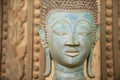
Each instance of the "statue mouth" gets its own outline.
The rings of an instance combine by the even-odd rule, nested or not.
[[[69,50],[65,51],[65,54],[71,57],[74,57],[80,54],[80,51],[74,50]]]

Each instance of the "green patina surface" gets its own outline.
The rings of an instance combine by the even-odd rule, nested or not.
[[[86,60],[87,60],[88,68],[87,74],[91,77],[95,77],[94,76],[91,71],[91,66],[92,52],[94,44],[92,43],[95,43],[93,39],[95,39],[92,37],[96,36],[97,38],[99,31],[99,26],[97,30],[96,29],[96,34],[94,34],[94,30],[95,26],[93,14],[91,14],[91,12],[86,10],[82,11],[71,11],[67,10],[69,11],[57,11],[49,14],[47,22],[48,42],[48,43],[46,58],[46,62],[47,66],[45,75],[47,75],[48,76],[50,72],[50,60],[49,56],[51,56],[52,60],[54,61],[55,71],[53,80],[85,80],[84,74],[83,71],[83,65],[85,61]],[[43,28],[39,28],[39,33],[42,41],[43,39],[44,41],[45,35],[44,30],[41,29]]]

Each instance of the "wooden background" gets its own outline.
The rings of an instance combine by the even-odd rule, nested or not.
[[[45,66],[44,49],[41,47],[39,35],[37,30],[36,27],[40,22],[41,21],[40,17],[40,5],[42,0],[0,0],[0,77],[1,79],[16,80],[52,80],[52,78],[54,71],[53,67],[52,66],[52,71],[51,76],[50,76],[46,78],[43,76]],[[96,76],[94,79],[89,79],[86,75],[87,80],[120,80],[120,0],[98,0],[99,10],[99,21],[102,25],[102,28],[99,39],[96,46],[95,47],[93,56],[92,69],[93,71]]]

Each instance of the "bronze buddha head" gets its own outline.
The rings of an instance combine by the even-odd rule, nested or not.
[[[97,4],[96,0],[48,0],[43,0],[42,4],[41,5],[41,20],[42,18],[41,24],[39,28],[39,33],[41,38],[41,42],[46,51],[46,71],[45,75],[49,75],[50,71],[50,55],[55,65],[55,75],[54,80],[69,80],[71,76],[76,74],[77,76],[74,77],[81,77],[82,74],[83,76],[83,77],[75,79],[75,80],[79,80],[80,79],[84,80],[83,70],[83,64],[87,58],[88,76],[93,77],[95,77],[94,76],[91,71],[91,62],[92,50],[97,39],[97,36],[99,31],[99,27],[97,27],[97,15],[98,13]],[[63,78],[58,78],[59,75],[58,75],[60,72]],[[78,72],[78,74],[75,73]],[[67,77],[65,76],[68,75]],[[69,76],[68,74],[69,72]]]

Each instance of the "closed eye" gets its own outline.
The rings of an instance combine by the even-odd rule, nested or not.
[[[63,31],[59,31],[53,30],[53,32],[57,35],[61,35],[59,36],[66,35],[67,35],[67,32]]]
[[[92,33],[93,32],[79,32],[78,35],[81,35],[86,36]]]

